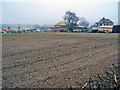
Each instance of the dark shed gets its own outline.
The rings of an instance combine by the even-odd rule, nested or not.
[[[113,28],[112,32],[115,33],[120,33],[120,25],[115,25]]]

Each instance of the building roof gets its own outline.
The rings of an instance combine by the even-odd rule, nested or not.
[[[54,25],[57,26],[66,26],[68,24],[64,21],[62,21],[56,24]]]
[[[82,28],[81,29],[87,28],[84,26],[75,26],[75,28],[80,28],[78,29]]]
[[[84,28],[86,26],[74,26],[77,27]]]
[[[93,25],[90,27],[98,27],[98,25]]]
[[[110,19],[106,19],[104,17],[98,22],[100,23],[104,23],[102,22],[107,23],[113,23]]]
[[[120,25],[113,25],[116,26],[120,27]]]

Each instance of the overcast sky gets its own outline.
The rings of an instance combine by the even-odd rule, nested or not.
[[[41,24],[39,25],[48,24],[54,24],[60,21],[63,21],[63,17],[66,11],[69,10],[73,12],[74,11],[78,17],[85,17],[90,23],[91,24],[95,23],[95,22],[100,20],[103,17],[111,19],[116,25],[118,22],[118,1],[120,0],[2,0],[2,23],[11,24]]]

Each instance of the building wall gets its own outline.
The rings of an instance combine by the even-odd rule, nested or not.
[[[118,23],[120,26],[120,0],[118,3]]]
[[[106,31],[109,30],[107,31],[112,32],[112,28],[104,28],[98,27],[98,31]]]

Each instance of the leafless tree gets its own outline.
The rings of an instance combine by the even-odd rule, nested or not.
[[[66,11],[66,12],[63,18],[64,18],[64,19],[67,23],[68,29],[72,31],[72,29],[76,24],[77,26],[77,22],[79,21],[79,19],[74,12],[68,11]]]
[[[89,22],[86,20],[87,19],[83,17],[79,19],[79,25],[81,26],[88,27],[89,26]]]

